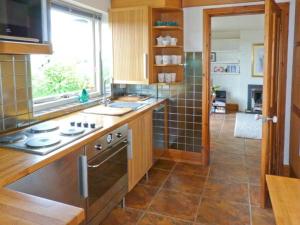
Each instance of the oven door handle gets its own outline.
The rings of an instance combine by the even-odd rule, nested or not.
[[[82,197],[87,198],[88,196],[88,173],[87,160],[87,156],[85,155],[80,155],[79,160],[79,183],[80,193]]]
[[[128,141],[125,141],[123,142],[127,144],[125,145],[117,151],[104,160],[100,163],[98,164],[94,164],[92,165],[88,164],[88,168],[97,168],[107,161],[114,156],[123,150],[123,149],[128,147]]]

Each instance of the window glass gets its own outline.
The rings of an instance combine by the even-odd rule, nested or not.
[[[102,62],[102,74],[103,80],[106,80],[106,87],[102,87],[104,88],[103,92],[105,91],[107,96],[111,94],[112,70],[111,71],[112,65],[112,38],[110,30],[109,31],[108,15],[103,15],[101,23],[101,36]]]
[[[100,20],[71,11],[64,10],[59,8],[51,7],[51,40],[53,47],[53,55],[31,55],[32,90],[34,99],[39,99],[45,97],[59,96],[66,97],[74,93],[78,94],[83,88],[87,89],[91,92],[99,91],[100,68],[99,64],[100,42]]]

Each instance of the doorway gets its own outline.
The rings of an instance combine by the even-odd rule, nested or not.
[[[261,115],[262,111],[263,89],[263,74],[261,65],[264,49],[264,14],[256,14],[254,15],[246,15],[213,17],[211,21],[211,82],[212,98],[210,118],[210,124],[211,162],[213,168],[215,165],[222,166],[226,171],[225,176],[227,180],[231,180],[237,183],[247,183],[249,191],[252,195],[256,194],[260,187],[261,159],[262,120],[255,120],[256,114]],[[251,204],[253,204],[253,198],[250,198]]]
[[[212,20],[214,17],[227,16],[250,15],[264,14],[265,20],[265,36],[264,43],[265,49],[264,72],[270,76],[264,76],[264,86],[263,88],[264,96],[262,105],[264,117],[260,116],[259,118],[263,119],[262,152],[261,157],[262,157],[260,182],[261,204],[265,208],[267,201],[267,189],[265,181],[265,174],[271,173],[274,174],[281,174],[283,163],[282,157],[283,153],[284,128],[285,90],[287,53],[286,48],[287,44],[288,14],[288,4],[281,4],[280,7],[272,0],[267,0],[264,5],[259,5],[236,7],[230,7],[204,10],[204,55],[203,66],[204,70],[203,81],[203,133],[202,138],[204,150],[204,164],[209,164],[211,155],[210,150],[211,143],[210,142],[210,122],[212,101],[211,84],[211,61],[213,60],[212,49]],[[278,117],[273,117],[275,115]]]

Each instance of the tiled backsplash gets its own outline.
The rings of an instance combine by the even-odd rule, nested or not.
[[[202,54],[197,52],[187,52],[185,55],[186,62],[185,71],[185,80],[182,84],[168,85],[159,84],[155,85],[127,85],[124,90],[118,85],[113,85],[113,95],[120,95],[134,93],[151,95],[155,97],[169,98],[169,119],[168,123],[169,129],[169,139],[168,148],[186,151],[201,152],[201,123],[202,73]],[[0,55],[0,132],[6,130],[19,127],[30,124],[33,119],[33,113],[31,83],[29,61],[29,56],[13,55]],[[164,146],[163,128],[164,124],[163,115],[164,112],[162,108],[154,113],[154,138],[155,148],[159,149]]]
[[[135,93],[142,94],[149,94],[156,97],[169,98],[169,119],[168,123],[169,127],[169,139],[168,148],[186,151],[199,152],[201,151],[201,145],[202,101],[202,54],[199,52],[187,52],[185,55],[186,62],[185,73],[185,80],[182,84],[170,85],[127,85],[125,89],[121,89],[119,85],[114,85],[113,91],[114,95],[131,94]],[[154,138],[155,148],[160,148],[163,144],[163,132],[162,128],[163,124],[163,110],[154,113]]]
[[[29,62],[29,56],[25,55],[0,55],[0,132],[6,130],[15,128],[29,124],[32,117],[32,97],[31,84]]]

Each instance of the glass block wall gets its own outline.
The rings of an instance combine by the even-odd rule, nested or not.
[[[185,81],[180,84],[170,85],[172,84],[142,85],[127,85],[125,89],[121,89],[119,85],[114,85],[113,90],[114,95],[135,94],[145,94],[160,98],[169,98],[169,119],[168,123],[169,129],[169,139],[168,148],[173,149],[192,152],[201,152],[201,142],[202,116],[201,118],[202,110],[202,52],[185,52],[185,58],[186,62],[185,69]],[[163,118],[164,108],[154,112],[154,148],[162,148],[164,145],[163,127],[164,123]]]
[[[155,150],[164,150],[166,146],[167,143],[165,143],[164,124],[165,124],[164,117],[165,108],[159,108],[159,109],[154,111],[153,114],[153,145]]]

